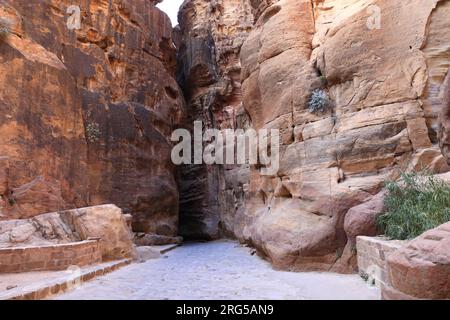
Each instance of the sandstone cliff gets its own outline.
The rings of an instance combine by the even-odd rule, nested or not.
[[[352,271],[354,266],[354,237],[359,234],[377,233],[374,218],[382,206],[383,180],[395,178],[400,170],[418,170],[427,167],[436,172],[447,172],[449,168],[438,147],[448,156],[448,127],[446,113],[439,117],[443,107],[444,80],[450,66],[449,33],[450,1],[428,1],[344,0],[284,0],[210,1],[191,0],[185,2],[180,14],[182,39],[179,60],[182,69],[180,82],[184,87],[190,111],[212,128],[237,127],[238,121],[230,122],[230,111],[246,116],[245,124],[256,129],[273,128],[281,130],[281,168],[276,176],[262,176],[257,168],[239,167],[198,167],[187,169],[185,200],[190,209],[185,216],[197,233],[215,235],[217,224],[227,234],[231,234],[252,245],[278,268],[290,270],[318,269],[345,272]],[[325,93],[331,101],[325,113],[310,111],[308,107],[312,94],[316,90]],[[233,37],[238,41],[232,56],[240,49],[240,63],[218,53],[224,43],[233,43]],[[241,82],[233,81],[231,95],[227,93],[227,70],[230,66],[241,67]],[[228,8],[235,8],[238,3],[240,10],[235,10],[232,19],[225,19]],[[346,222],[347,211],[355,207]],[[201,175],[201,183],[193,182]],[[251,27],[247,27],[249,19],[253,20]]]
[[[399,169],[420,169],[426,166],[437,172],[445,172],[448,168],[437,147],[437,116],[441,104],[436,98],[449,66],[449,25],[450,1],[411,1],[407,3],[392,1],[327,1],[281,0],[269,2],[254,1],[254,8],[260,12],[254,30],[244,44],[241,52],[244,107],[249,111],[254,126],[279,128],[283,132],[282,143],[281,168],[278,176],[268,177],[252,174],[246,212],[241,217],[242,225],[237,229],[238,237],[252,243],[278,267],[291,270],[320,269],[348,270],[354,248],[344,229],[345,215],[350,208],[369,200],[381,190],[383,180],[395,177]],[[333,103],[326,113],[316,114],[309,111],[307,107],[312,92],[317,89],[326,91]],[[373,25],[377,20],[371,21],[379,11],[380,25]]]
[[[117,0],[81,1],[81,29],[71,31],[66,24],[71,14],[66,11],[73,1],[59,0],[11,1],[0,3],[0,16],[11,22],[10,31],[0,44],[0,219],[28,218],[42,213],[105,203],[114,203],[133,216],[133,227],[137,231],[173,236],[177,234],[178,214],[178,193],[175,177],[175,169],[170,161],[170,132],[180,121],[183,109],[183,98],[174,77],[176,49],[173,44],[171,24],[167,16],[153,6],[159,1],[137,0]]]
[[[253,25],[252,11],[248,0],[188,0],[183,3],[179,13],[180,25],[180,44],[178,56],[178,80],[184,91],[189,116],[185,124],[188,128],[195,121],[202,121],[204,128],[232,129],[249,127],[248,115],[242,105],[240,76],[241,68],[239,59],[240,49]],[[243,185],[248,179],[249,167],[192,165],[183,167],[180,176],[180,232],[184,237],[214,239],[224,235],[232,236],[235,212],[243,206]]]

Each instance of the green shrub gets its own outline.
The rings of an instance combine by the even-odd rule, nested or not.
[[[412,239],[433,228],[450,221],[450,186],[449,184],[426,173],[402,173],[399,181],[386,182],[387,194],[385,202],[386,213],[378,218],[378,225],[383,232],[390,238],[400,240]]]
[[[330,106],[331,105],[327,92],[321,89],[317,89],[312,92],[312,94],[308,103],[308,110],[312,113],[322,113],[326,111]]]

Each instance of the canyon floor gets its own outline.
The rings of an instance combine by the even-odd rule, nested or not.
[[[357,275],[343,275],[328,273],[296,273],[276,271],[271,268],[270,264],[255,255],[251,255],[251,249],[241,246],[237,243],[230,241],[217,241],[208,243],[188,243],[168,253],[160,259],[152,260],[139,264],[133,264],[108,275],[103,276],[84,284],[70,292],[55,297],[55,299],[95,300],[100,299],[113,300],[138,299],[175,299],[199,300],[214,299],[232,300],[253,299],[261,300],[270,299],[300,300],[307,299],[379,299],[380,294],[378,289],[369,286]]]

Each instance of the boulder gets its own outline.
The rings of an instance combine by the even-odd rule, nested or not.
[[[114,205],[103,205],[66,211],[63,215],[67,215],[71,217],[71,222],[75,230],[82,240],[87,240],[91,238],[101,238],[101,249],[103,260],[112,260],[131,257],[133,245],[131,233],[127,225],[126,219],[121,209]]]
[[[450,222],[424,233],[410,242],[405,246],[390,254],[387,259],[388,284],[382,289],[383,299],[450,299]]]
[[[369,201],[368,201],[361,204],[350,209],[345,216],[344,227],[349,243],[354,246],[356,243],[356,236],[376,236],[379,232],[377,225],[377,219],[384,211],[384,204],[386,193],[387,192],[383,191],[372,197]]]
[[[135,248],[134,260],[139,263],[144,263],[149,260],[157,259],[161,257],[161,253],[159,249],[151,246],[139,246]]]
[[[134,243],[138,246],[156,246],[172,244],[180,244],[184,241],[182,237],[171,237],[160,235],[155,234],[135,233],[134,238]]]
[[[61,244],[91,239],[100,238],[101,251],[103,260],[111,260],[127,258],[131,257],[133,253],[132,235],[126,223],[126,219],[122,213],[121,209],[114,205],[103,205],[58,212],[44,214],[27,219],[0,221],[0,248],[36,246],[43,246],[57,244]]]

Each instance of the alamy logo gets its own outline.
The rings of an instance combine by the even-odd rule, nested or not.
[[[368,19],[366,24],[370,31],[371,30],[380,30],[381,28],[381,9],[379,6],[375,5],[370,5],[367,9],[367,13],[370,15]]]
[[[70,15],[67,21],[67,26],[69,30],[77,30],[81,29],[81,10],[79,6],[75,5],[70,5],[67,9],[66,13]]]
[[[206,129],[203,133],[203,123],[197,120],[194,124],[194,138],[187,129],[178,129],[174,131],[171,138],[173,142],[179,142],[173,149],[171,154],[172,162],[176,165],[186,164],[231,165],[242,165],[246,164],[258,166],[262,175],[276,175],[279,169],[280,134],[278,129],[262,129],[258,131],[251,129],[245,130],[238,130],[226,129],[222,131],[215,129]]]

